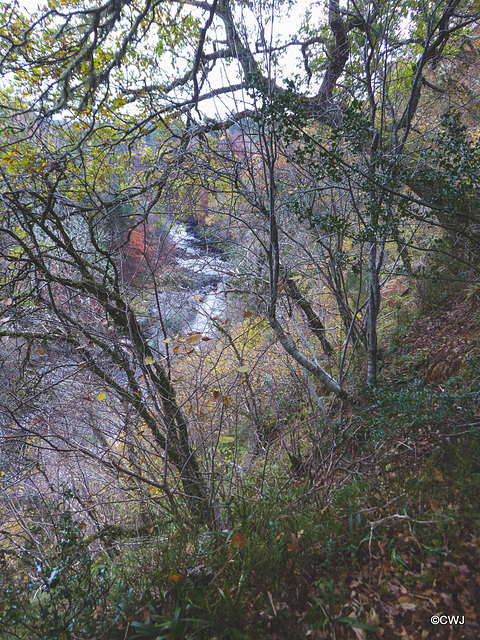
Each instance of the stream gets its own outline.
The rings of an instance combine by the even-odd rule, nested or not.
[[[159,310],[155,299],[151,312],[152,317],[158,316],[160,312],[169,333],[190,333],[197,332],[207,336],[214,336],[215,330],[211,318],[221,317],[225,309],[225,285],[230,267],[218,250],[208,245],[195,235],[193,227],[179,222],[172,222],[169,233],[169,238],[175,249],[174,261],[181,276],[179,283],[174,283],[171,289],[164,288],[159,297]],[[149,332],[152,345],[162,351],[164,336],[160,322],[156,319]]]

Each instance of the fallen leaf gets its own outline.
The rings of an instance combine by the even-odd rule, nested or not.
[[[440,595],[441,599],[444,603],[445,605],[449,607],[453,607],[454,605],[453,599],[451,595],[443,592]]]
[[[230,544],[237,547],[242,548],[247,544],[248,540],[246,537],[239,533],[235,533],[231,535]]]
[[[95,609],[92,614],[92,618],[95,619],[99,618],[98,617],[103,611],[104,606],[103,603],[100,603]]]
[[[292,552],[300,549],[299,540],[297,536],[293,533],[291,533],[291,540],[287,545],[287,551]]]
[[[352,627],[352,628],[356,635],[358,640],[366,640],[366,632],[364,629],[356,627]]]
[[[177,573],[169,576],[169,579],[175,582],[179,582],[181,579],[181,575]]]
[[[433,473],[434,478],[438,481],[442,482],[444,481],[444,477],[442,471],[438,469],[435,469]]]

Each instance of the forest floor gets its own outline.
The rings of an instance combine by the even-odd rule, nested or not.
[[[268,495],[232,506],[231,521],[236,523],[231,531],[212,535],[209,545],[182,541],[175,559],[177,569],[170,574],[170,608],[164,601],[156,618],[145,608],[129,620],[143,620],[145,633],[160,634],[159,620],[169,621],[174,612],[183,625],[184,638],[233,638],[285,640],[305,639],[314,640],[422,639],[469,640],[480,639],[480,389],[479,306],[475,297],[460,295],[409,322],[384,345],[383,368],[378,390],[372,392],[360,386],[344,418],[352,435],[338,456],[327,492],[325,477],[310,477],[304,470],[291,471],[285,502],[278,491],[268,504]]]
[[[413,396],[403,392],[409,381],[421,390],[419,404],[432,401],[431,413],[420,406],[419,421],[405,420],[402,427],[396,430],[394,447],[356,489],[350,487],[350,497],[341,496],[338,506],[351,510],[338,516],[349,521],[343,532],[352,542],[325,555],[320,565],[311,563],[313,575],[303,574],[307,584],[309,608],[301,615],[314,624],[306,636],[313,639],[342,638],[402,638],[415,640],[424,638],[471,639],[480,638],[480,437],[479,316],[477,298],[460,295],[449,300],[427,316],[422,315],[409,326],[385,356],[382,385],[396,390],[398,400],[411,401]],[[438,414],[439,398],[449,395],[450,411]],[[408,408],[398,402],[399,419],[408,418]],[[278,638],[290,637],[278,630]]]

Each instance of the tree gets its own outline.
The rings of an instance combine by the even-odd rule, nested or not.
[[[433,195],[459,164],[458,155],[448,167],[440,161],[432,173],[426,160],[447,94],[439,93],[434,79],[446,62],[461,56],[478,15],[475,5],[458,0],[423,4],[420,12],[406,2],[329,3],[326,17],[313,27],[309,10],[298,33],[278,34],[274,29],[285,4],[238,4],[228,0],[173,2],[109,0],[99,7],[77,0],[41,9],[32,18],[10,5],[1,32],[2,77],[2,217],[3,321],[0,336],[14,342],[28,376],[18,382],[28,401],[19,401],[17,388],[4,403],[5,420],[26,429],[22,410],[40,389],[58,385],[57,373],[39,370],[38,354],[52,348],[63,352],[65,379],[96,383],[102,403],[106,389],[149,435],[147,450],[155,459],[146,472],[138,462],[127,422],[120,428],[130,458],[96,457],[123,475],[166,494],[173,510],[179,507],[167,477],[173,468],[192,511],[214,527],[220,523],[213,485],[190,442],[189,424],[170,375],[168,345],[163,353],[151,344],[131,287],[124,277],[122,245],[129,242],[161,207],[167,208],[170,195],[194,185],[222,194],[236,218],[250,230],[252,241],[247,249],[262,286],[261,309],[286,353],[342,400],[348,346],[366,345],[368,383],[375,384],[377,376],[377,329],[382,283],[402,263],[409,270],[409,248],[418,230],[434,225],[452,230],[461,221],[467,237],[478,213],[473,185],[462,202],[471,202],[471,209],[451,212],[452,190]],[[289,83],[281,60],[299,51],[301,69]],[[244,153],[224,145],[227,131],[234,124],[240,132]],[[307,280],[314,281],[313,298],[328,295],[337,310],[328,314],[307,292]],[[57,433],[55,442],[40,434],[49,447],[69,446],[66,434]],[[145,259],[153,290],[157,285],[157,265]],[[338,361],[333,356],[333,342],[343,343]],[[220,112],[220,101],[229,99],[231,107]],[[216,117],[209,112],[210,101],[215,100]],[[222,65],[222,81],[214,76]],[[169,339],[160,317],[164,340]]]
[[[297,362],[316,376],[330,390],[342,398],[343,388],[321,365],[303,354],[291,337],[292,331],[278,318],[279,286],[292,301],[301,305],[312,333],[318,337],[330,356],[325,330],[317,313],[288,275],[279,237],[287,238],[285,210],[310,223],[317,232],[317,248],[328,252],[328,238],[336,237],[336,256],[331,255],[331,269],[322,266],[323,279],[329,281],[345,326],[345,338],[357,344],[365,344],[367,352],[367,381],[375,385],[377,376],[377,324],[381,301],[381,286],[391,274],[398,273],[398,262],[411,274],[411,263],[408,246],[418,233],[435,226],[456,231],[461,223],[465,234],[472,238],[475,207],[460,205],[458,189],[453,197],[447,197],[443,185],[445,169],[436,170],[425,161],[435,138],[425,132],[425,122],[440,128],[442,103],[429,81],[445,58],[460,56],[476,14],[472,8],[456,3],[424,6],[421,13],[413,15],[407,3],[355,5],[342,10],[335,2],[329,4],[329,27],[331,36],[294,42],[302,48],[308,82],[313,79],[311,65],[323,63],[324,71],[315,96],[309,97],[300,78],[283,86],[277,83],[278,65],[275,58],[279,50],[263,40],[254,55],[244,42],[238,60],[245,73],[245,85],[249,98],[240,102],[237,113],[227,122],[240,121],[244,143],[250,153],[240,160],[234,152],[228,167],[223,149],[216,153],[223,166],[222,180],[229,174],[231,189],[262,216],[268,229],[258,236],[268,266],[269,300],[263,307],[281,343]],[[304,190],[291,190],[287,199],[281,189],[283,164],[300,174],[309,173],[309,190],[316,195],[306,202]],[[344,284],[349,274],[358,275],[359,288],[351,306]],[[309,56],[308,51],[321,42],[325,48],[324,58],[316,52]],[[232,40],[238,33],[229,22]],[[219,125],[210,125],[209,131],[219,130]],[[362,287],[368,288],[364,301]],[[470,195],[474,188],[470,178]]]
[[[69,433],[55,428],[52,438],[27,423],[38,402],[34,398],[69,380],[71,385],[88,384],[87,371],[97,380],[96,402],[103,402],[110,393],[117,399],[118,427],[127,450],[116,455],[94,456],[99,462],[132,480],[166,494],[173,508],[177,508],[166,479],[170,465],[176,470],[192,512],[210,524],[217,522],[208,489],[189,441],[188,426],[169,375],[164,354],[150,344],[145,323],[134,305],[131,288],[122,273],[124,254],[121,243],[111,243],[108,234],[111,209],[127,204],[127,240],[139,229],[158,201],[158,192],[172,175],[166,152],[155,179],[150,173],[148,184],[139,184],[139,172],[134,173],[135,186],[129,185],[129,159],[120,153],[111,156],[118,185],[121,167],[125,172],[125,179],[113,202],[108,191],[110,173],[104,161],[101,170],[95,165],[98,137],[91,148],[84,139],[79,159],[57,151],[76,135],[73,126],[64,134],[56,122],[28,139],[31,162],[35,169],[21,173],[13,155],[3,173],[2,252],[4,312],[1,336],[7,340],[14,340],[24,359],[22,366],[24,380],[10,402],[4,404],[4,420],[15,422],[24,432],[34,434],[45,444],[61,450],[83,450],[83,455],[94,455],[83,443],[86,433]],[[128,414],[134,416],[137,430],[143,424],[149,431],[152,439],[144,445],[151,447],[155,462],[144,468],[128,453]],[[150,278],[155,278],[156,269],[145,252],[141,257],[146,263]],[[46,353],[53,357],[53,364],[41,367],[42,358]],[[122,406],[126,419],[120,418]],[[47,144],[55,142],[54,150]]]

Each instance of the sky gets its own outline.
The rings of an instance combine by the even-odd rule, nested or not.
[[[297,32],[300,28],[307,8],[312,11],[312,22],[320,21],[325,13],[325,3],[321,1],[315,2],[308,0],[297,0],[288,12],[285,8],[285,12],[273,20],[273,33],[266,28],[264,35],[265,40],[269,42],[272,36],[272,41],[277,37],[283,40],[290,34]],[[200,110],[204,116],[215,118],[223,118],[228,113],[237,108],[235,100],[245,101],[248,97],[237,94],[235,98],[224,96],[203,103]],[[292,77],[298,72],[301,65],[301,54],[300,47],[295,47],[286,55],[281,56],[277,69],[284,78]],[[210,77],[210,91],[226,84],[238,82],[238,76],[231,65],[229,66],[220,61]],[[257,29],[259,14],[262,9],[260,3],[255,3],[254,12],[245,7],[242,11],[245,26],[250,33],[259,33]],[[19,4],[31,13],[44,4],[36,0],[19,0]],[[217,24],[213,23],[210,29],[215,29],[218,41],[226,40],[223,28],[219,20]],[[277,78],[274,79],[281,84],[281,79]]]

